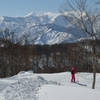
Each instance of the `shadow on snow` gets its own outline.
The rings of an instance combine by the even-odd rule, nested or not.
[[[80,83],[78,82],[74,82],[77,84],[82,86],[86,86],[88,85]]]

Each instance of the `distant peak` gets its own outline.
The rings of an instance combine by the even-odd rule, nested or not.
[[[3,22],[4,18],[5,17],[0,17],[0,21],[1,19]]]
[[[37,16],[50,15],[54,15],[52,16],[57,15],[58,15],[58,13],[46,12],[32,12],[28,14],[24,17],[33,16]]]

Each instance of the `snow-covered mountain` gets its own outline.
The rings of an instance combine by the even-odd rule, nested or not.
[[[41,44],[56,44],[68,42],[75,42],[79,40],[81,38],[86,37],[80,35],[80,31],[72,26],[69,24],[71,23],[65,22],[64,18],[62,18],[62,16],[58,13],[42,12],[31,12],[31,13],[23,17],[10,17],[4,16],[0,18],[0,29],[4,29],[7,28],[11,30],[9,31],[15,30],[15,35],[22,43],[24,40],[23,36],[24,37],[26,36],[28,40],[28,43]]]

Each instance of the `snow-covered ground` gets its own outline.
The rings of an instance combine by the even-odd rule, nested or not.
[[[12,77],[9,77],[0,79],[0,100],[99,100],[100,98],[100,74],[97,74],[96,79],[96,88],[95,90],[91,89],[92,85],[92,73],[80,73],[76,74],[76,80],[79,82],[75,83],[71,83],[70,80],[71,77],[70,72],[57,73],[51,74],[35,74],[31,71],[25,72],[23,71],[19,73],[19,74]]]

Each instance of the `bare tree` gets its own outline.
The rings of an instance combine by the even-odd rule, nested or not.
[[[92,40],[91,44],[92,52],[92,58],[91,56],[92,63],[93,67],[92,65],[93,71],[93,78],[92,89],[96,88],[95,87],[96,77],[96,71],[97,63],[96,65],[97,60],[96,43],[97,43],[96,40],[97,42],[100,38],[100,19],[99,8],[96,3],[96,1],[92,0],[89,3],[88,1],[90,0],[68,0],[64,3],[65,4],[61,6],[60,10],[59,10],[61,14],[67,22],[71,22],[69,23],[80,30],[80,34],[84,34],[89,38],[87,39],[91,39]]]

